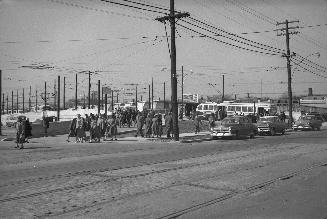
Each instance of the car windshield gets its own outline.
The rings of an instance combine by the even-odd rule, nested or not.
[[[224,125],[225,124],[238,124],[240,120],[238,119],[240,118],[226,118],[222,120],[222,124]]]
[[[260,122],[271,121],[269,122],[274,122],[276,120],[275,117],[263,117],[259,119]]]

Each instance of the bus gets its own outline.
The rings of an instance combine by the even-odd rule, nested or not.
[[[269,102],[260,102],[256,103],[231,103],[226,106],[227,116],[231,116],[236,114],[239,115],[253,115],[257,114],[262,115],[275,115],[277,112],[277,106]]]
[[[197,106],[196,111],[197,115],[198,115],[205,118],[206,119],[213,113],[215,114],[218,110],[218,104],[214,102],[204,102],[206,103],[202,103]]]

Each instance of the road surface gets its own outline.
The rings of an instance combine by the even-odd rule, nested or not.
[[[278,136],[258,136],[254,139],[224,140],[205,141],[197,143],[184,143],[168,141],[150,141],[139,138],[123,138],[113,142],[85,144],[66,143],[64,136],[34,139],[23,150],[13,149],[13,142],[0,142],[1,157],[0,172],[0,208],[1,216],[15,218],[19,217],[62,218],[82,217],[87,218],[327,218],[327,130],[320,131],[292,132]]]

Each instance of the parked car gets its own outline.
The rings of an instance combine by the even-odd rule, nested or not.
[[[248,136],[252,139],[256,133],[257,132],[256,127],[248,117],[240,116],[233,116],[231,117],[227,117],[225,118],[221,121],[216,121],[212,130],[211,135],[214,138],[220,138],[227,137],[238,138],[242,136]]]
[[[294,123],[292,127],[294,131],[301,130],[320,130],[321,126],[322,126],[322,122],[317,115],[301,115],[298,120]]]
[[[286,123],[280,120],[278,116],[263,116],[265,117],[260,117],[257,123],[258,133],[259,135],[264,134],[269,134],[273,136],[277,133],[285,134],[285,132],[287,125]]]

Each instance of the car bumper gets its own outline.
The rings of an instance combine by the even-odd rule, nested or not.
[[[310,126],[294,126],[293,124],[292,129],[295,130],[312,130],[312,127]]]
[[[229,132],[212,132],[211,135],[213,137],[232,137],[237,135],[235,134],[233,134]]]

